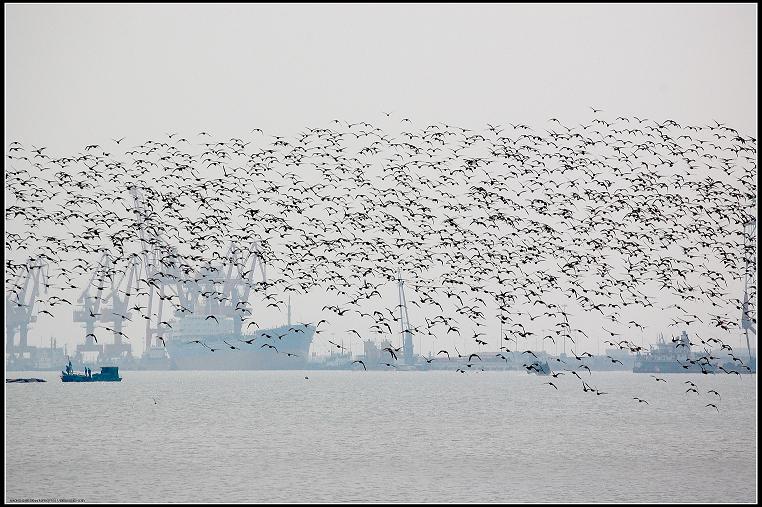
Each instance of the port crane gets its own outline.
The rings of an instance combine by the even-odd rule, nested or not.
[[[755,336],[757,331],[753,321],[750,316],[749,299],[749,280],[750,276],[748,248],[747,241],[754,241],[756,237],[756,219],[752,218],[750,221],[744,224],[744,252],[745,262],[744,285],[744,299],[742,305],[741,328],[744,330],[750,362],[752,357],[749,334],[750,330]]]
[[[242,323],[247,312],[251,313],[251,309],[246,307],[250,296],[256,272],[259,272],[262,282],[267,282],[266,270],[259,241],[253,240],[248,249],[239,248],[237,242],[231,242],[226,255],[228,266],[227,272],[222,286],[223,298],[229,298],[230,303],[226,307],[223,315],[233,317],[234,334],[241,334]],[[242,302],[243,306],[238,308]]]
[[[404,290],[404,281],[401,276],[401,271],[398,269],[398,286],[399,300],[401,333],[403,340],[403,356],[405,364],[412,365],[414,362],[413,356],[414,356],[412,335],[410,325],[407,305]]]
[[[30,257],[24,266],[26,272],[18,274],[12,286],[16,287],[19,291],[11,291],[6,294],[6,331],[7,341],[6,348],[12,360],[28,352],[28,331],[30,324],[36,322],[35,306],[40,290],[40,285],[44,287],[43,292],[47,294],[48,280],[48,263],[42,258]],[[15,338],[17,330],[19,335],[19,345],[15,346]]]
[[[110,291],[101,299],[101,304],[106,305],[101,308],[100,322],[112,324],[113,343],[106,343],[103,347],[103,359],[107,362],[111,359],[132,356],[132,345],[123,341],[125,336],[123,332],[125,320],[131,321],[133,310],[129,307],[130,297],[140,291],[140,282],[141,262],[138,254],[132,254],[129,259],[129,263],[117,282],[116,277],[110,277]]]
[[[142,264],[142,269],[148,292],[147,314],[145,318],[145,345],[144,354],[149,352],[165,354],[155,346],[153,336],[164,329],[159,326],[163,319],[163,301],[169,298],[166,294],[165,287],[172,276],[170,272],[174,263],[164,261],[168,255],[163,256],[161,252],[175,253],[157,233],[153,233],[150,237],[146,234],[145,217],[147,213],[143,203],[143,198],[142,194],[137,186],[133,185],[127,187],[133,200],[132,210],[135,216],[141,248]],[[158,312],[154,312],[154,302],[156,297],[160,298],[156,305]],[[170,271],[165,271],[161,266],[166,266]],[[138,278],[138,282],[142,279]]]
[[[241,334],[243,320],[251,311],[248,300],[258,274],[263,282],[267,280],[261,245],[255,238],[247,247],[234,240],[230,242],[221,266],[216,266],[208,261],[195,275],[179,263],[177,249],[155,233],[147,234],[145,224],[145,211],[142,194],[135,185],[129,188],[133,200],[132,209],[135,215],[142,250],[143,270],[148,287],[147,317],[145,339],[145,351],[155,349],[154,334],[166,330],[159,325],[164,319],[164,301],[177,298],[174,315],[180,318],[186,315],[201,314],[233,318],[233,333]],[[152,324],[154,315],[156,324]]]
[[[266,270],[259,245],[255,239],[248,248],[241,248],[237,242],[231,241],[221,266],[215,266],[209,261],[200,269],[197,277],[191,281],[182,279],[176,270],[167,274],[175,280],[165,282],[179,300],[181,307],[175,314],[196,313],[233,318],[233,334],[241,334],[243,320],[251,311],[248,300],[255,283],[256,275],[259,274],[262,281],[266,282]]]
[[[97,353],[98,357],[103,353],[103,344],[98,344],[94,337],[99,316],[101,316],[101,303],[103,299],[103,292],[107,287],[102,284],[112,268],[112,259],[104,248],[97,263],[97,267],[93,272],[85,288],[77,300],[81,307],[73,309],[73,321],[84,324],[86,335],[84,344],[77,344],[75,358],[79,361],[83,361],[84,354]],[[94,297],[90,294],[93,287],[97,289]],[[97,281],[97,285],[93,283]]]

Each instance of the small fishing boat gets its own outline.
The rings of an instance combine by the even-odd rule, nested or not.
[[[119,382],[123,379],[118,375],[118,367],[114,366],[107,366],[101,367],[101,372],[93,374],[88,368],[83,372],[75,372],[72,367],[71,361],[70,360],[66,367],[62,372],[61,377],[62,382],[97,382],[102,381],[115,382]]]

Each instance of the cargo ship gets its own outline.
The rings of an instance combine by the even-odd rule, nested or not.
[[[175,370],[266,370],[303,369],[307,368],[308,354],[316,328],[310,324],[288,324],[273,328],[256,331],[252,334],[236,333],[233,328],[233,319],[221,317],[213,320],[197,315],[191,315],[174,321],[172,333],[165,339],[169,368]]]
[[[706,356],[695,356],[691,351],[691,343],[687,334],[684,330],[679,338],[675,338],[669,343],[665,342],[663,335],[660,335],[655,346],[652,345],[647,353],[643,354],[638,353],[635,358],[632,372],[638,373],[715,373],[718,365],[707,359],[698,359]]]

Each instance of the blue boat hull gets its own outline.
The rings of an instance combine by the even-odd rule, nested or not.
[[[118,374],[118,367],[109,366],[101,367],[101,372],[93,374],[91,371],[89,375],[75,372],[71,367],[71,363],[69,363],[67,369],[61,372],[61,378],[62,382],[119,382],[123,379]]]
[[[61,377],[62,382],[119,382],[123,379],[121,377],[115,378],[97,378],[96,375],[89,377],[82,375],[70,375],[62,374]]]

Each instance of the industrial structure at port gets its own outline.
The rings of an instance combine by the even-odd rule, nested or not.
[[[315,328],[310,325],[290,325],[290,310],[288,325],[245,334],[241,323],[253,313],[248,301],[255,286],[266,284],[266,272],[257,240],[245,245],[231,241],[225,257],[226,265],[207,263],[194,278],[196,283],[182,282],[180,267],[166,255],[167,250],[176,253],[157,235],[149,235],[144,228],[142,197],[136,187],[130,187],[134,211],[138,222],[142,253],[132,255],[128,266],[119,279],[107,275],[113,268],[112,258],[106,253],[102,254],[73,311],[73,321],[83,324],[84,340],[70,353],[51,339],[50,347],[38,348],[28,344],[29,326],[36,321],[35,304],[47,284],[48,266],[44,259],[29,259],[30,270],[14,282],[20,289],[17,301],[6,294],[6,367],[13,370],[54,370],[67,361],[67,355],[78,365],[118,366],[124,369],[276,369],[305,367]],[[132,345],[125,340],[125,323],[138,320],[145,319],[144,352],[141,358],[133,356]],[[242,345],[236,341],[276,335],[282,355],[258,347],[231,349],[223,344],[223,340]],[[96,333],[98,326],[109,331],[113,337],[109,343],[98,342]],[[139,294],[147,296],[147,307],[136,304],[130,298]],[[172,298],[179,302],[169,314],[165,301]],[[192,340],[201,340],[206,346],[187,344]],[[208,350],[220,348],[213,355]]]

